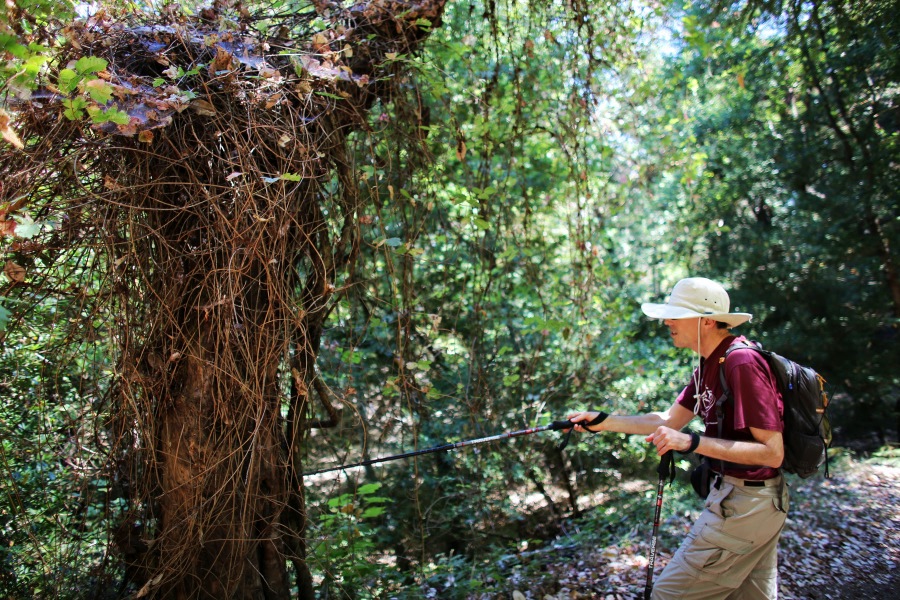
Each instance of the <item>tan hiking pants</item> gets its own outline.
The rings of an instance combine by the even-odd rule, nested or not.
[[[788,486],[780,475],[759,487],[746,486],[743,481],[729,477],[722,478],[717,489],[714,485],[706,501],[705,509],[674,556],[653,586],[652,600],[772,600],[778,597],[777,560],[777,544],[786,519],[789,502]]]

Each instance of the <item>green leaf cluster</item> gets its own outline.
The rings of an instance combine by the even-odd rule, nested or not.
[[[129,115],[114,106],[107,106],[112,99],[113,87],[97,75],[107,68],[107,60],[97,57],[83,57],[78,59],[72,67],[60,70],[57,82],[58,90],[69,97],[63,100],[64,116],[71,120],[79,120],[87,114],[93,123],[98,124],[110,122],[122,125],[130,123]]]

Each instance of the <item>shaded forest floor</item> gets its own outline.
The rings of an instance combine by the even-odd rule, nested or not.
[[[870,599],[897,598],[900,587],[900,492],[900,461],[895,450],[864,460],[842,458],[833,465],[832,477],[826,481],[819,475],[809,480],[791,479],[791,507],[779,550],[780,597],[787,600]],[[472,600],[508,598],[515,600],[634,599],[642,596],[646,578],[653,505],[646,501],[646,517],[636,513],[627,516],[634,528],[602,544],[595,543],[599,536],[580,535],[557,539],[552,543],[533,551],[524,550],[516,555],[506,572],[508,578],[497,586],[498,591],[469,595]],[[659,539],[659,551],[655,571],[658,576],[700,510],[700,503],[677,489],[667,488]],[[643,492],[655,502],[655,485],[648,484]]]

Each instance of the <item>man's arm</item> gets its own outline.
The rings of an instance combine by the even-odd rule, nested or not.
[[[602,423],[586,428],[578,425],[574,428],[578,431],[589,431],[593,432],[608,431],[629,434],[649,435],[664,426],[673,429],[680,429],[687,425],[694,416],[693,412],[675,402],[667,411],[642,414],[638,415],[609,415]],[[569,415],[568,419],[575,423],[593,420],[599,413],[588,411]]]
[[[781,467],[784,456],[783,436],[781,432],[759,429],[750,427],[750,431],[755,441],[736,441],[704,436],[700,436],[699,444],[695,450],[696,453],[715,459],[741,464],[766,466],[774,468]],[[663,455],[670,450],[685,451],[690,447],[691,435],[666,427],[658,427],[646,440],[655,444],[659,455]]]

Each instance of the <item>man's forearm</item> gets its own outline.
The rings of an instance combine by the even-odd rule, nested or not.
[[[588,430],[593,432],[608,431],[628,434],[649,435],[662,426],[680,429],[687,425],[694,416],[693,412],[676,403],[666,411],[647,413],[636,415],[611,415],[605,416],[603,421],[596,425],[589,426]],[[578,413],[570,414],[568,418],[579,425],[579,431],[584,423],[588,423],[601,413],[594,411],[586,411]]]
[[[728,440],[705,436],[701,436],[699,445],[695,451],[700,454],[716,460],[721,460],[744,465],[757,465],[777,468],[781,466],[783,459],[783,444],[781,434],[777,434],[777,439],[773,437],[765,441],[740,441]]]
[[[592,431],[608,431],[629,434],[633,434],[648,435],[661,426],[667,425],[667,413],[646,413],[648,414],[623,416],[617,415],[610,415],[599,425],[591,428]]]

